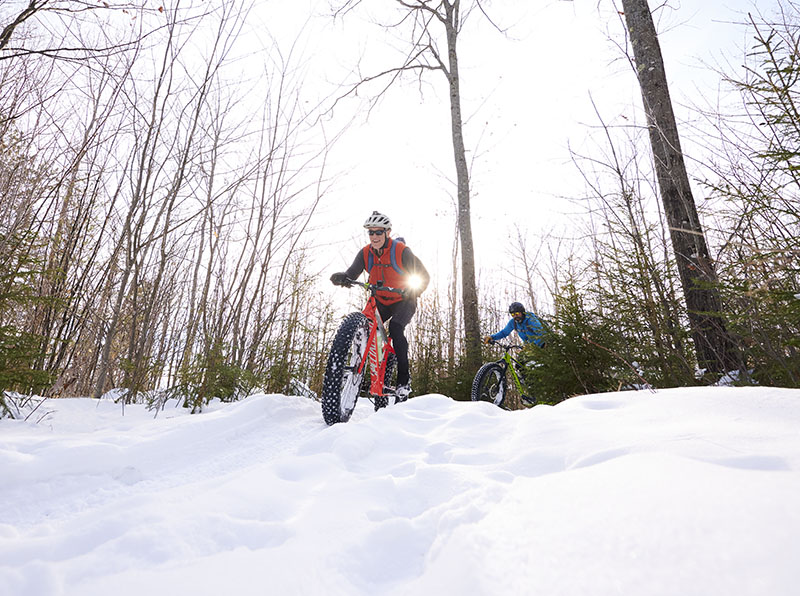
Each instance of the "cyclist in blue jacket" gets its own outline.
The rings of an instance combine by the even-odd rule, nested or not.
[[[533,343],[539,347],[544,347],[544,338],[545,328],[538,316],[531,312],[527,312],[524,306],[519,302],[512,302],[509,308],[509,313],[512,318],[502,330],[494,334],[484,337],[484,343],[489,344],[506,337],[512,333],[512,331],[516,331],[520,339],[525,343]]]
[[[488,335],[484,339],[485,344],[491,344],[510,335],[512,331],[516,331],[520,339],[525,343],[532,343],[540,347],[544,347],[544,339],[545,327],[539,317],[533,313],[526,311],[523,305],[519,302],[514,301],[509,307],[509,313],[512,318],[502,330],[492,335]],[[534,400],[526,395],[521,395],[522,402],[530,406],[534,404]],[[520,379],[524,384],[524,371],[518,368],[518,372]]]

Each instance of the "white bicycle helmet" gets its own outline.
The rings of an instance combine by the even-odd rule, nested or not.
[[[387,215],[382,214],[377,211],[373,211],[373,212],[367,219],[364,224],[363,228],[376,228],[391,229],[391,222]]]

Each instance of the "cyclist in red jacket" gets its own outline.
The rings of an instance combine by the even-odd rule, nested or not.
[[[377,306],[383,320],[388,322],[388,330],[392,340],[397,359],[397,377],[396,400],[401,401],[406,400],[411,390],[408,356],[408,342],[403,331],[412,318],[417,308],[417,298],[428,286],[430,277],[425,267],[401,239],[390,238],[391,220],[385,215],[375,211],[367,219],[363,226],[368,232],[369,244],[361,249],[347,271],[335,273],[329,278],[334,285],[341,285],[348,279],[354,280],[367,270],[369,283],[374,284],[382,281],[385,286],[404,290],[403,296],[393,292],[377,292]]]

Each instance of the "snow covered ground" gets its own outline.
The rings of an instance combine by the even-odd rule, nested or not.
[[[800,593],[800,390],[765,388],[696,388],[587,396],[519,412],[506,412],[486,403],[460,403],[438,395],[427,395],[376,413],[365,400],[348,423],[326,428],[317,402],[297,397],[258,395],[234,404],[217,404],[199,416],[170,406],[156,418],[139,405],[122,409],[109,400],[69,399],[45,402],[49,415],[40,423],[0,420],[0,596],[252,595],[517,594],[543,595],[788,596]]]

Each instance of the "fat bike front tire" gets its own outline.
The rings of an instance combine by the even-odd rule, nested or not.
[[[505,405],[507,384],[505,371],[502,366],[496,363],[487,363],[481,367],[474,378],[471,390],[471,401],[486,401],[492,403],[504,409]]]
[[[323,381],[321,400],[322,413],[326,424],[331,425],[349,420],[355,408],[361,383],[366,367],[361,364],[366,355],[366,348],[369,335],[369,321],[363,313],[355,312],[345,317],[334,338],[329,355]]]

